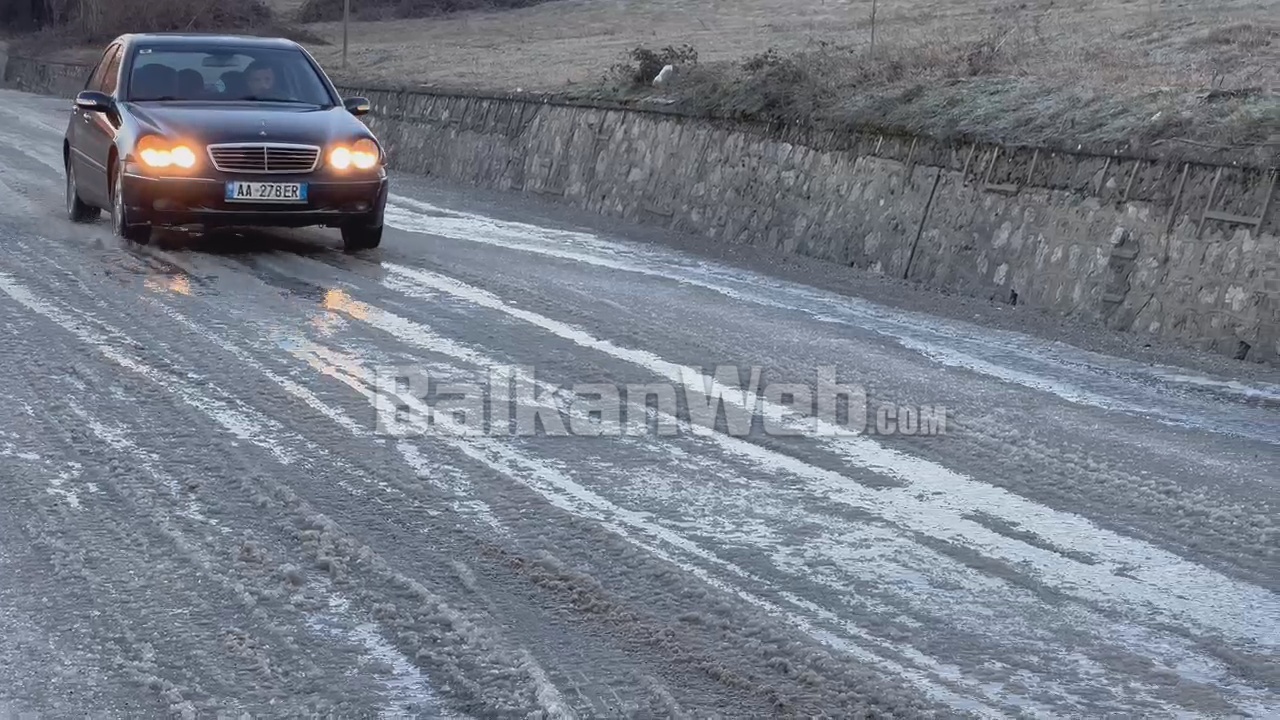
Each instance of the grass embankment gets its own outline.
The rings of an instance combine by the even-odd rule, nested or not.
[[[272,0],[270,21],[251,21],[248,26],[287,25],[336,74],[369,82],[554,93],[574,97],[628,102],[657,101],[689,112],[826,129],[875,127],[1001,143],[1138,151],[1145,154],[1274,165],[1280,133],[1280,0],[1219,0],[1211,4],[1152,0],[878,0],[873,51],[871,44],[871,0],[631,0],[624,2],[577,0],[355,0],[348,70],[341,70],[341,0]],[[674,83],[659,91],[647,83],[667,61],[681,68]]]
[[[352,26],[349,74],[396,84],[407,82],[488,89],[537,91],[628,102],[658,98],[684,110],[726,117],[836,129],[871,126],[1002,143],[1140,151],[1144,154],[1274,164],[1280,115],[1280,0],[1223,0],[1213,3],[1175,3],[1146,0],[996,2],[991,0],[878,0],[874,53],[871,46],[871,0],[742,0],[715,2],[644,0],[612,3],[595,0],[561,0],[531,7],[424,19],[357,23]],[[329,66],[339,66],[341,24],[320,22],[306,27],[334,44],[315,49]],[[677,82],[660,92],[644,84],[668,60],[682,67]]]

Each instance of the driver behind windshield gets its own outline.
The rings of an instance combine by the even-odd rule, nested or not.
[[[255,60],[246,70],[244,75],[247,86],[247,92],[250,97],[264,99],[283,99],[288,98],[277,89],[275,68],[265,60]]]

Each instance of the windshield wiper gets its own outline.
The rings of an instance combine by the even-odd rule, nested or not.
[[[169,94],[164,96],[133,98],[129,99],[133,102],[169,101],[178,101],[183,99]]]

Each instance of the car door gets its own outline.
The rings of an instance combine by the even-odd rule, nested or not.
[[[78,155],[77,178],[84,178],[80,183],[82,196],[87,201],[103,207],[110,202],[107,180],[109,176],[108,159],[120,122],[117,112],[80,111],[81,121],[76,125],[73,155]],[[122,46],[118,43],[112,45],[105,53],[98,73],[91,77],[87,88],[111,95],[115,93],[118,83]]]
[[[90,114],[73,103],[66,134],[68,146],[68,155],[67,160],[79,180],[81,195],[97,196],[92,189],[84,186],[94,176],[88,172],[89,165],[85,159],[86,125],[91,122]],[[116,47],[114,43],[105,50],[86,81],[83,90],[100,91],[105,73]]]

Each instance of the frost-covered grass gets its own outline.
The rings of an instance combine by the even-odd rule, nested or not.
[[[697,60],[665,94],[688,109],[737,117],[836,126],[873,123],[941,135],[963,134],[1001,142],[1158,143],[1180,149],[1240,148],[1265,142],[1280,124],[1280,0],[1231,0],[1192,4],[1153,0],[879,0],[874,49],[871,53],[871,0],[743,0],[694,3],[687,0],[560,0],[517,10],[465,13],[429,19],[353,23],[349,72],[367,79],[508,90],[547,91],[628,100],[654,91],[633,84],[637,50],[659,60],[665,48],[693,50]],[[306,25],[330,44],[313,48],[329,67],[340,67],[341,23]]]
[[[363,21],[359,12],[350,29],[349,66],[341,69],[342,23],[333,21],[290,27],[331,71],[360,81],[562,93],[580,97],[635,101],[658,93],[644,81],[673,56],[683,68],[660,99],[695,112],[832,129],[872,125],[945,137],[963,136],[984,141],[1065,146],[1135,146],[1159,153],[1274,164],[1280,130],[1280,0],[1217,0],[1211,3],[1138,0],[877,0],[874,53],[871,47],[871,0],[556,0],[520,8],[458,12],[429,18]],[[282,27],[298,17],[305,5],[299,0],[267,0]]]

